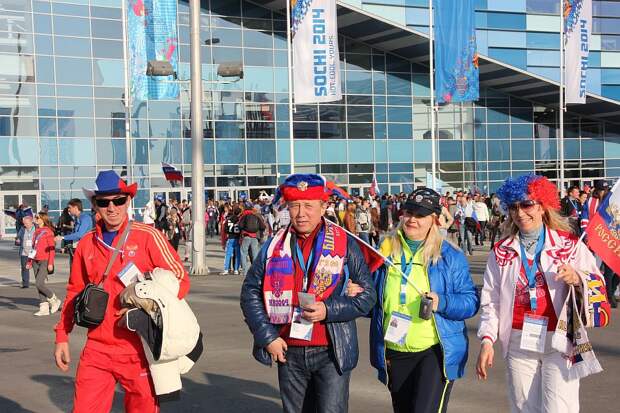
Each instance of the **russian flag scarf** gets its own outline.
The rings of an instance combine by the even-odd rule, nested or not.
[[[280,230],[272,239],[268,248],[263,287],[264,300],[267,313],[272,324],[287,324],[291,322],[293,309],[293,298],[295,266],[292,248],[296,248],[296,241],[294,241],[294,230],[290,224],[289,227]],[[308,275],[310,284],[307,292],[315,295],[318,301],[322,301],[329,297],[337,286],[341,276],[347,251],[347,235],[345,231],[324,218],[313,249],[314,261],[307,264],[312,266]]]

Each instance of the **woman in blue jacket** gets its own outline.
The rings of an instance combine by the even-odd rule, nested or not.
[[[396,230],[383,241],[380,250],[383,256],[388,257],[391,263],[385,265],[374,274],[378,299],[372,314],[370,337],[371,353],[371,363],[378,371],[378,377],[390,390],[394,412],[445,412],[453,380],[463,376],[468,352],[468,339],[464,320],[475,315],[479,307],[479,299],[463,252],[446,241],[440,235],[438,218],[441,213],[440,195],[431,189],[418,189],[403,206],[404,213]]]

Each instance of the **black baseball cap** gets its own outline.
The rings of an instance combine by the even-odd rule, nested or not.
[[[435,213],[439,215],[441,213],[442,209],[440,202],[440,195],[435,191],[429,188],[422,188],[414,191],[404,204],[402,208],[405,210],[420,216],[426,216]]]

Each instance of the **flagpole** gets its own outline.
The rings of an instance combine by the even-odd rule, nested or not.
[[[289,145],[290,157],[290,173],[293,174],[295,169],[294,139],[293,116],[293,82],[292,78],[293,74],[292,69],[293,64],[292,61],[292,44],[291,21],[291,0],[286,0],[286,11],[287,33],[287,41],[288,85],[288,100],[289,132],[289,137],[290,141]]]
[[[431,187],[434,191],[436,187],[436,158],[435,127],[435,114],[436,108],[435,104],[434,75],[434,55],[433,44],[434,40],[433,25],[433,0],[429,0],[429,61],[430,98],[431,110],[431,146],[432,144],[431,153],[431,159],[432,163],[431,170],[432,175],[431,182]]]
[[[205,257],[205,223],[204,218],[205,208],[203,139],[202,88],[201,58],[200,41],[200,0],[190,0],[190,41],[191,113],[192,170],[192,233],[193,237],[190,273],[194,275],[207,275],[209,271]]]
[[[131,183],[132,179],[131,150],[131,133],[130,129],[131,125],[130,121],[131,111],[131,95],[129,83],[129,78],[128,47],[127,7],[124,0],[121,3],[122,21],[123,51],[124,88],[125,120],[124,124],[125,128],[125,140],[127,164],[127,181]],[[129,207],[133,209],[133,199]]]
[[[563,197],[564,185],[564,112],[566,109],[564,99],[565,65],[565,54],[564,45],[565,41],[563,0],[559,0],[560,4],[560,78],[559,101],[559,130],[558,135],[559,167],[559,177],[560,197]]]

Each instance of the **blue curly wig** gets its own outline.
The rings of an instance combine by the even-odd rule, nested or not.
[[[508,207],[512,204],[528,199],[534,200],[541,204],[546,209],[558,210],[560,207],[560,201],[557,187],[545,177],[531,173],[515,178],[510,177],[506,179],[504,183],[496,192],[496,194],[500,200],[501,206],[504,212],[508,212]]]
[[[506,179],[504,183],[496,192],[496,194],[500,200],[502,209],[506,212],[508,211],[508,206],[515,203],[528,199],[528,188],[530,183],[540,177],[532,173],[531,174],[523,175],[516,178],[510,177]]]

